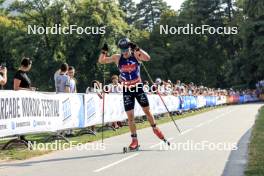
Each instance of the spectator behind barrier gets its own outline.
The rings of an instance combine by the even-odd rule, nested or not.
[[[229,90],[225,89],[215,88],[209,88],[202,85],[199,86],[194,84],[193,82],[188,83],[190,84],[185,84],[183,83],[179,80],[178,79],[174,85],[170,80],[164,81],[160,78],[157,78],[154,84],[154,88],[155,88],[152,93],[155,93],[157,87],[159,86],[159,93],[163,95],[185,96],[191,96],[189,95],[196,96],[226,96],[235,97],[245,95],[250,95],[254,96],[263,94],[261,90],[249,90],[251,89],[243,90],[233,90],[231,87]],[[260,88],[262,84],[263,86],[263,81],[261,81],[256,85]]]
[[[3,90],[3,86],[7,83],[7,70],[5,62],[4,64],[3,62],[0,66],[0,84]]]
[[[30,70],[32,65],[32,60],[28,58],[23,58],[21,62],[21,66],[20,67],[16,73],[14,77],[13,86],[14,90],[24,90],[35,91],[36,89],[36,88],[31,86],[31,81],[27,74]]]
[[[93,80],[90,85],[90,86],[87,87],[86,92],[87,93],[97,93],[100,98],[102,98],[100,87],[101,83],[97,80]]]
[[[56,93],[70,93],[70,77],[67,75],[69,67],[67,63],[63,63],[61,66],[60,70],[57,71],[54,76],[55,83]]]
[[[113,75],[111,78],[111,82],[113,83],[109,84],[110,91],[109,89],[110,94],[111,93],[122,93],[122,87],[120,83],[119,82],[119,77],[117,75]]]
[[[69,66],[68,71],[68,73],[67,73],[70,78],[70,93],[77,93],[77,87],[76,86],[77,82],[75,76],[74,78],[75,74],[75,68],[73,66]]]

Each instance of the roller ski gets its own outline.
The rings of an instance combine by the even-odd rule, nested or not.
[[[123,149],[123,153],[134,152],[135,151],[139,151],[140,147],[139,143],[138,145],[138,140],[135,138],[136,139],[132,139],[132,143],[128,146],[130,147],[124,147]]]
[[[170,146],[170,142],[165,138],[163,134],[157,126],[156,128],[156,124],[154,125],[152,125],[153,131],[156,136],[163,141],[164,141],[164,143],[168,145],[169,146]]]

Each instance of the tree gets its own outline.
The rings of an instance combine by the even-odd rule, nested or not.
[[[245,3],[245,15],[247,15],[247,18],[243,26],[243,50],[241,54],[241,60],[238,62],[242,63],[241,69],[243,78],[252,87],[254,87],[256,82],[259,80],[263,79],[264,71],[264,50],[263,52],[264,44],[264,10],[263,12],[264,6],[264,2],[261,0],[246,0]]]
[[[132,0],[112,0],[108,1],[94,0],[52,0],[30,0],[13,2],[9,10],[0,10],[0,62],[7,62],[10,77],[8,87],[12,89],[12,76],[18,67],[22,56],[33,58],[33,65],[31,75],[33,85],[44,91],[54,91],[53,75],[63,61],[75,66],[77,72],[78,90],[83,92],[93,79],[103,81],[103,72],[107,81],[112,74],[119,74],[115,65],[109,65],[103,66],[96,63],[102,46],[106,41],[110,46],[110,54],[120,52],[116,45],[118,40],[123,37],[128,37],[151,55],[152,61],[146,64],[151,75],[173,80],[180,79],[185,82],[193,82],[212,87],[228,87],[234,85],[253,85],[258,79],[263,79],[264,69],[263,49],[264,44],[263,33],[264,29],[263,24],[263,0],[186,0],[179,11],[172,10],[161,0],[143,0],[135,6]],[[195,26],[208,25],[215,27],[229,27],[238,26],[239,34],[234,36],[230,35],[212,35],[208,33],[201,35],[176,35],[170,34],[161,36],[159,25],[166,25],[170,27],[185,26],[190,23]],[[41,35],[28,35],[26,26],[50,27],[59,24],[63,27],[73,24],[83,27],[106,27],[105,35],[80,35],[76,33],[69,35],[54,35],[45,33]],[[143,80],[147,76],[143,73]]]
[[[119,4],[121,9],[122,9],[125,14],[125,20],[129,25],[134,24],[134,23],[136,19],[136,13],[137,11],[135,2],[132,0],[119,0]]]
[[[53,1],[45,0],[33,0],[29,1],[16,1],[9,10],[18,12],[18,15],[11,17],[21,22],[21,29],[20,33],[13,30],[15,36],[9,37],[6,39],[11,41],[15,38],[19,39],[18,43],[12,47],[16,48],[15,53],[12,57],[15,57],[15,62],[10,62],[13,68],[17,67],[22,56],[26,56],[33,59],[33,65],[31,75],[32,83],[41,90],[50,91],[54,91],[53,74],[59,67],[62,62],[67,62],[75,67],[77,71],[78,90],[84,92],[86,88],[92,80],[97,79],[102,80],[103,68],[101,65],[97,65],[97,60],[100,49],[105,41],[107,42],[116,50],[115,44],[118,39],[126,35],[126,31],[131,28],[131,30],[136,31],[132,28],[122,19],[122,12],[119,7],[115,2],[108,2],[106,3],[99,0],[87,0],[79,1],[69,0],[65,1],[57,0]],[[100,27],[106,27],[106,32],[103,36],[98,34],[92,35],[80,35],[75,33],[71,35],[54,35],[45,33],[41,35],[27,35],[27,25],[34,25],[44,27],[44,28],[54,26],[55,24],[59,24],[63,27],[73,24],[82,27],[95,27],[96,29]],[[108,72],[114,66],[107,66],[104,71]],[[6,46],[4,44],[0,46]],[[2,48],[6,50],[6,47]]]
[[[162,0],[140,0],[142,1],[138,4],[137,5],[137,19],[136,26],[140,28],[141,29],[145,29],[152,30],[154,26],[154,25],[158,23],[160,19],[160,17],[163,11],[167,10],[169,8],[166,3]]]
[[[5,62],[7,66],[8,70],[9,80],[8,78],[7,88],[13,88],[12,85],[12,78],[16,70],[15,68],[20,62],[21,55],[17,53],[25,46],[21,45],[21,36],[23,36],[24,31],[21,29],[24,27],[22,22],[18,20],[8,18],[8,17],[0,15],[0,63],[1,63]]]

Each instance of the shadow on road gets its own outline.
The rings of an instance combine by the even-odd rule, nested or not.
[[[75,160],[86,159],[93,158],[104,157],[116,155],[120,155],[125,156],[130,153],[125,154],[122,152],[114,152],[112,153],[108,153],[95,155],[83,156],[74,157],[60,158],[49,159],[43,160],[31,161],[27,161],[18,163],[14,163],[0,164],[0,170],[1,168],[2,167],[20,167],[31,166],[35,164],[51,162],[55,162],[66,161]],[[162,152],[162,150],[145,150],[143,149],[136,152],[149,152],[153,151],[157,152]],[[134,152],[129,152],[132,153],[136,153]]]

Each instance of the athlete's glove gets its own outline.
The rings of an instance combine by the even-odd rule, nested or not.
[[[102,48],[102,53],[105,53],[109,51],[109,48],[107,43],[105,43]]]
[[[131,49],[131,50],[135,51],[139,51],[140,50],[138,46],[136,46],[138,45],[132,42],[130,42],[129,45]]]

